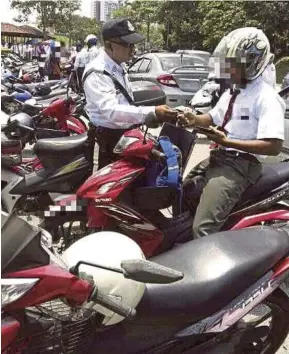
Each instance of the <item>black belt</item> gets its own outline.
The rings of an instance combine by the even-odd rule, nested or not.
[[[95,126],[96,130],[104,132],[109,132],[117,134],[120,134],[130,130],[135,129],[140,127],[140,125],[132,125],[131,127],[122,129],[118,129],[110,128],[99,126]]]
[[[251,154],[238,151],[232,150],[219,149],[215,151],[218,151],[224,154],[225,155],[233,156],[236,157],[240,157],[245,159],[253,163],[260,163],[258,159],[254,156]]]

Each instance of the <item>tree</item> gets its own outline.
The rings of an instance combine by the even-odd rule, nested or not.
[[[251,2],[246,2],[243,4],[246,14],[252,21],[254,20],[256,24],[259,28],[263,29],[265,33],[269,39],[271,47],[271,51],[278,57],[281,57],[289,54],[287,49],[289,34],[289,3],[286,1],[268,1],[262,2],[262,8],[260,12],[260,3],[257,1],[253,1]]]
[[[84,17],[77,15],[73,15],[72,18],[72,22],[73,26],[71,32],[70,31],[72,41],[84,40],[85,38],[88,34],[94,34],[99,37],[100,37],[101,33],[101,24],[97,23],[95,19],[87,18],[89,17]]]
[[[199,29],[201,24],[198,11],[198,2],[192,1],[160,1],[157,13],[158,23],[163,24],[163,33],[164,41],[166,44],[166,49],[170,50],[183,49],[201,49],[203,40],[202,36]]]
[[[165,0],[157,1],[142,1],[136,0],[132,2],[128,2],[114,13],[114,17],[127,17],[131,19],[141,33],[146,35],[147,41],[151,41],[151,29],[158,32],[157,43],[162,43],[165,48],[172,51],[179,49],[205,49],[212,52],[222,37],[231,31],[238,28],[251,26],[261,28],[268,37],[271,45],[272,52],[278,57],[288,54],[289,22],[289,1],[190,1],[169,1]],[[164,38],[159,41],[160,35]]]
[[[145,34],[147,44],[151,42],[151,26],[154,26],[157,20],[156,15],[156,10],[158,6],[159,1],[144,1],[136,0],[133,2],[126,2],[124,6],[121,7],[113,12],[113,18],[121,17],[128,18],[132,21],[138,30],[143,34]],[[154,38],[158,37],[157,36],[154,30]],[[156,41],[159,42],[160,38],[159,36]]]
[[[11,8],[19,11],[19,16],[15,20],[19,22],[27,22],[29,16],[36,12],[39,25],[39,27],[46,33],[49,27],[61,27],[61,29],[67,29],[62,31],[68,33],[72,25],[72,21],[71,23],[72,16],[75,11],[80,9],[81,0],[38,0],[23,1],[21,0],[11,0]]]
[[[202,23],[200,27],[200,31],[204,38],[204,45],[208,50],[212,51],[223,36],[231,31],[240,27],[257,27],[263,30],[269,39],[272,51],[279,57],[286,53],[286,45],[289,35],[289,3],[284,1],[234,1],[218,1],[214,2],[199,2],[198,9]]]

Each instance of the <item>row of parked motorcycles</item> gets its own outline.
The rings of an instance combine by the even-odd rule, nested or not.
[[[202,187],[202,176],[197,165],[195,182],[184,188],[182,183],[184,172],[197,140],[197,132],[186,130],[176,125],[164,123],[158,136],[151,129],[159,125],[154,115],[148,115],[144,126],[125,132],[114,149],[120,159],[93,173],[93,152],[96,144],[88,129],[88,119],[85,112],[85,98],[78,88],[77,79],[72,70],[67,77],[57,81],[25,82],[23,68],[21,76],[13,74],[10,66],[2,76],[2,120],[1,132],[2,274],[2,352],[7,353],[269,353],[275,353],[284,341],[289,331],[289,299],[281,288],[289,273],[289,161],[264,165],[262,175],[255,185],[247,190],[220,233],[193,241],[192,226]],[[22,218],[33,215],[41,219],[39,227],[32,226]],[[201,102],[194,102],[194,110],[202,110],[208,97]],[[280,95],[288,93],[288,87]],[[152,105],[151,94],[148,104]]]

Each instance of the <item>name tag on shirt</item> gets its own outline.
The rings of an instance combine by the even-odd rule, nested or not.
[[[243,116],[241,116],[241,120],[249,120],[249,116],[245,115]]]

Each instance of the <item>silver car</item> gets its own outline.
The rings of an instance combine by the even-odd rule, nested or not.
[[[168,106],[175,107],[181,105],[189,106],[189,102],[195,94],[208,80],[208,60],[197,56],[172,53],[165,53],[149,53],[142,56],[135,62],[130,67],[128,71],[130,81],[144,80],[153,82],[162,88],[166,95],[166,102]]]

